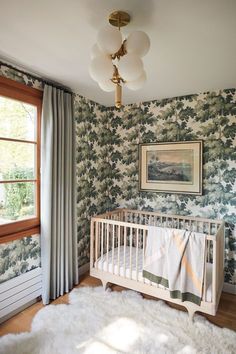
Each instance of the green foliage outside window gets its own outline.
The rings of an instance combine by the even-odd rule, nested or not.
[[[4,212],[5,216],[11,218],[11,220],[15,220],[25,215],[30,215],[34,214],[34,186],[29,182],[24,182],[20,183],[10,183],[4,184],[5,199]],[[15,168],[4,174],[4,180],[15,180],[32,179],[33,175],[33,169],[24,167],[23,168],[19,167],[15,167]]]

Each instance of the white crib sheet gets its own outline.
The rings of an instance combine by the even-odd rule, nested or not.
[[[136,256],[136,248],[132,247],[126,246],[126,249],[124,250],[124,246],[120,246],[120,251],[119,268],[118,265],[118,248],[114,248],[114,271],[112,268],[112,251],[108,251],[108,263],[107,260],[107,255],[105,252],[103,256],[99,258],[96,263],[96,267],[100,270],[107,271],[116,275],[124,276],[131,279],[140,281],[149,284],[151,283],[154,287],[158,284],[151,282],[147,279],[143,278],[142,274],[143,266],[143,250],[139,248]],[[206,294],[207,302],[212,302],[212,264],[207,263],[207,289]],[[130,268],[130,251],[132,255],[132,259],[131,270]],[[136,257],[137,255],[138,273],[136,270]],[[157,285],[161,288],[165,288],[161,285]],[[125,258],[124,256],[124,252],[125,250]],[[125,259],[125,264],[123,263]]]

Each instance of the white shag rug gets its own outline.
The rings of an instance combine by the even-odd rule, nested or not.
[[[203,316],[195,315],[194,323],[190,322],[187,313],[173,309],[161,301],[143,299],[141,295],[131,291],[116,292],[104,291],[102,287],[82,287],[71,292],[69,305],[49,305],[38,312],[33,320],[31,333],[9,334],[0,339],[0,354],[78,354],[137,353],[143,354],[172,353],[182,354],[191,353],[221,354],[236,353],[236,332],[219,328],[211,324]]]

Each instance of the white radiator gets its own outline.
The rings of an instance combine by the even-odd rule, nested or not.
[[[14,314],[18,312],[24,308],[28,303],[32,303],[32,301],[42,294],[42,268],[37,268],[26,273],[9,280],[1,284],[0,285],[0,323],[10,317],[10,314]]]

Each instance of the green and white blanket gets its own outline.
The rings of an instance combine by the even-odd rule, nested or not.
[[[199,233],[176,229],[149,226],[147,241],[145,252],[143,271],[143,276],[153,282],[160,284],[169,289],[171,298],[177,298],[183,301],[190,301],[200,306],[202,294],[204,270],[205,246],[206,235],[202,233]]]

